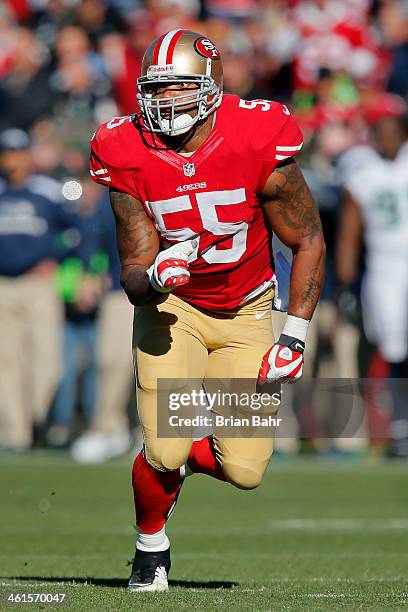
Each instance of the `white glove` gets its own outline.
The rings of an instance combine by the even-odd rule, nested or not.
[[[272,346],[264,356],[262,362],[259,372],[259,383],[262,384],[266,382],[287,382],[292,383],[301,378],[303,371],[304,358],[303,353],[305,345],[302,341],[290,336],[285,335],[281,335],[277,343]]]
[[[162,293],[166,293],[179,286],[187,284],[190,278],[190,273],[188,269],[188,259],[194,252],[198,245],[198,239],[193,239],[178,243],[160,252],[156,257],[154,264],[146,271],[150,279],[150,283],[155,290]]]

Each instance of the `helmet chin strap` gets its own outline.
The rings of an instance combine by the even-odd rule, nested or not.
[[[190,130],[196,122],[196,118],[191,116],[187,113],[184,113],[174,118],[173,125],[173,129],[171,129],[171,122],[167,119],[162,119],[162,122],[164,130],[167,135],[180,135],[184,134]]]

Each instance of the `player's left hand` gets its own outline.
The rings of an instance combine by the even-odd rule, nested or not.
[[[305,346],[304,342],[296,338],[282,334],[277,343],[274,344],[264,356],[260,368],[258,378],[260,385],[268,382],[291,383],[295,382],[302,377],[303,370],[304,358],[303,354]]]

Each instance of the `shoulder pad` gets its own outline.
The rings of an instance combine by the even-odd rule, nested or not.
[[[140,136],[136,126],[133,124],[133,114],[128,116],[114,117],[110,121],[100,125],[92,137],[91,142],[92,151],[103,158],[109,165],[116,166],[122,166],[128,164],[130,157],[129,152],[135,149],[140,149]]]
[[[129,179],[129,171],[135,172],[141,167],[145,153],[139,130],[135,124],[133,115],[116,117],[98,127],[91,140],[91,150],[90,173],[93,180],[103,185],[116,188],[120,190],[128,190],[130,186]]]
[[[244,148],[247,155],[268,162],[278,163],[295,155],[301,150],[303,143],[303,136],[297,123],[286,106],[277,102],[266,100],[244,100],[234,96],[226,96],[226,115],[231,117],[232,121],[227,121],[227,124],[235,124],[236,138],[237,144]]]

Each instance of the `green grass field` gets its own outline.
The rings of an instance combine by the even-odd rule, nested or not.
[[[132,556],[134,544],[132,498],[130,484],[130,459],[94,467],[78,467],[62,454],[41,454],[0,458],[0,590],[3,598],[0,609],[8,610],[22,606],[5,604],[5,592],[67,592],[67,601],[61,605],[42,604],[41,609],[82,610],[242,610],[405,610],[408,606],[408,464],[329,464],[310,460],[290,462],[274,461],[261,487],[256,491],[242,492],[203,476],[188,478],[168,527],[173,549],[170,593],[137,595],[126,592],[129,569],[126,564]],[[23,609],[40,609],[26,604]]]

